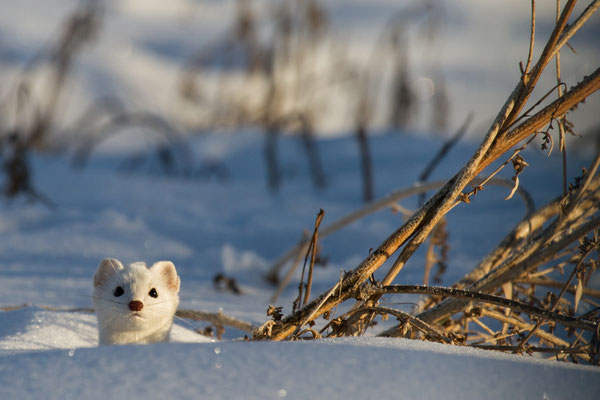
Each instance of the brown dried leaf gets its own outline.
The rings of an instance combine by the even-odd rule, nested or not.
[[[574,312],[577,312],[578,305],[583,293],[583,281],[580,279],[578,279],[577,286],[576,290],[575,295]]]
[[[517,175],[515,175],[512,179],[514,180],[515,184],[512,189],[508,196],[504,199],[507,200],[508,200],[512,198],[518,188],[519,184],[519,179]]]

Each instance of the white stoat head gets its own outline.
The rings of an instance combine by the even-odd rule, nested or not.
[[[147,268],[144,262],[137,262],[124,266],[119,260],[108,258],[102,260],[93,278],[94,287],[93,300],[98,320],[99,338],[100,344],[152,343],[168,340],[173,318],[179,302],[178,292],[180,287],[180,281],[173,263],[169,261],[160,261]]]

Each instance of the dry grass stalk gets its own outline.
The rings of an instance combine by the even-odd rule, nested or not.
[[[321,209],[318,214],[316,220],[313,234],[311,240],[309,250],[311,258],[310,262],[309,269],[306,286],[306,291],[302,303],[303,305],[307,303],[310,296],[312,285],[313,276],[315,260],[317,249],[318,231],[321,223],[324,216],[324,211]],[[302,293],[302,289],[303,279],[301,279],[300,287],[300,291],[298,299],[300,301]],[[309,254],[307,253],[304,266],[306,266],[306,262]],[[304,275],[304,269],[303,267],[302,278]]]
[[[249,323],[227,315],[221,312],[213,313],[195,310],[183,309],[179,308],[175,315],[180,318],[199,321],[205,321],[209,322],[218,328],[228,326],[251,334],[255,328]]]
[[[599,326],[598,322],[573,317],[518,301],[471,290],[467,290],[452,288],[430,286],[414,285],[390,285],[386,286],[363,286],[359,292],[354,293],[354,297],[358,299],[363,300],[371,296],[381,296],[387,294],[397,294],[401,293],[414,294],[424,294],[434,296],[450,297],[452,298],[473,300],[480,302],[492,304],[503,307],[507,307],[516,310],[542,318],[546,318],[557,321],[566,326],[590,331],[594,332]],[[396,333],[400,327],[385,331],[382,336],[398,336]],[[426,314],[422,313],[416,317],[428,323],[435,322],[428,318]]]
[[[551,311],[555,310],[570,284],[575,276],[579,271],[583,263],[590,254],[595,251],[595,247],[591,246],[581,257],[578,263],[574,266],[571,274],[567,280],[564,284],[559,294],[553,301],[552,306],[548,309]],[[516,352],[520,351],[527,342],[535,333],[545,321],[542,317],[536,324],[529,332],[527,336],[518,344]],[[575,309],[577,308],[575,305]]]
[[[593,230],[600,226],[600,217],[595,217],[572,231],[553,241],[556,235],[555,229],[556,223],[545,229],[535,238],[520,248],[515,249],[515,253],[505,261],[476,282],[469,286],[470,290],[484,291],[488,292],[497,289],[505,283],[518,278],[544,264],[552,260],[557,253]],[[435,307],[419,314],[422,319],[430,322],[438,320],[463,309],[467,306],[468,302],[454,299],[448,299]]]

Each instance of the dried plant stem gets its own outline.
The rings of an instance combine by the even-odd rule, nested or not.
[[[562,354],[570,354],[580,356],[585,356],[588,350],[588,346],[579,346],[575,348],[567,347],[566,348],[560,347],[555,347],[551,348],[547,347],[527,346],[527,352],[552,353],[559,355]],[[518,346],[502,345],[482,345],[474,344],[469,346],[487,350],[504,351],[509,351],[513,352]]]
[[[590,187],[593,181],[597,171],[600,166],[600,151],[599,151],[591,165],[584,182],[579,189],[576,199],[569,205],[567,209],[563,211],[563,215],[571,212],[572,210],[582,198],[585,193],[591,189]]]
[[[388,285],[403,267],[406,261],[420,245],[441,216],[452,208],[451,199],[456,198],[465,185],[490,163],[512,147],[514,143],[503,151],[490,158],[486,153],[498,147],[498,143],[505,143],[505,137],[514,138],[511,131],[507,134],[501,134],[497,142],[496,139],[499,129],[504,126],[510,126],[517,117],[518,113],[524,106],[543,70],[551,58],[549,54],[554,48],[558,39],[575,4],[574,0],[569,0],[562,13],[538,61],[529,76],[524,77],[519,83],[503,107],[478,150],[467,164],[451,182],[456,179],[453,190],[448,190],[448,195],[443,202],[434,211],[434,215],[430,217],[426,226],[420,229],[404,248],[397,260],[381,282]],[[592,78],[591,80],[600,88],[600,78],[596,76],[597,81]],[[577,89],[570,92],[585,92],[585,90]],[[521,126],[530,121],[533,117],[524,122]],[[528,132],[523,138],[527,136],[534,132]],[[599,75],[600,68],[595,75]],[[426,204],[423,208],[428,208]],[[444,188],[439,193],[443,192]]]
[[[471,290],[487,292],[494,290],[509,281],[517,278],[525,273],[534,269],[550,260],[561,249],[566,247],[590,231],[600,226],[600,217],[596,217],[554,242],[549,242],[549,238],[553,236],[553,227],[548,228],[534,240],[525,246],[521,251],[510,258],[501,265],[487,274],[470,287]],[[417,315],[427,322],[432,322],[464,309],[469,302],[461,299],[448,299],[432,308]]]
[[[508,316],[503,313],[491,310],[487,308],[480,309],[481,316],[489,317],[497,320],[504,323],[512,325],[522,330],[531,330],[534,325],[524,322],[514,317]],[[553,344],[557,346],[568,347],[570,343],[553,335],[547,332],[542,330],[535,331],[535,335],[547,342]]]
[[[341,296],[328,298],[321,302],[329,290],[302,308],[285,317],[274,326],[269,336],[275,340],[284,339],[297,328],[297,324],[311,314],[315,318],[351,297],[354,292],[404,244],[401,254],[382,280],[383,286],[391,283],[410,257],[424,241],[432,229],[455,204],[465,186],[491,163],[519,142],[540,129],[554,119],[560,117],[600,87],[600,68],[557,100],[517,126],[512,128],[534,89],[543,71],[554,55],[561,48],[557,45],[564,32],[567,21],[575,5],[575,0],[568,0],[538,60],[529,74],[523,76],[501,109],[476,152],[456,176],[451,179],[403,225],[393,233],[357,267],[345,275],[341,284]],[[600,217],[596,217],[572,230],[566,234],[565,224],[577,222],[575,215],[571,215],[559,223],[553,223],[531,242],[504,263],[473,285],[472,289],[479,291],[489,291],[549,261],[561,250],[600,224]],[[446,299],[460,301],[440,314],[438,306],[417,316],[427,322],[434,322],[452,310],[459,310],[465,306],[463,299]],[[365,301],[365,306],[372,306],[379,300],[376,294]],[[319,310],[314,309],[320,304]]]
[[[489,328],[489,327],[479,320],[479,318],[470,318],[470,321],[474,322],[476,324],[486,331],[489,335],[493,336],[485,341],[493,340],[496,340],[502,338],[500,337],[493,337],[495,333],[494,331]],[[506,335],[508,336],[512,335],[511,333],[510,335]]]
[[[565,133],[564,122],[564,118],[558,119],[559,135],[559,149],[562,153],[563,175],[563,195],[567,195],[567,170],[566,147]],[[562,97],[563,93],[562,87],[560,61],[560,51],[557,51],[555,58],[556,70],[556,74],[558,89],[558,98]],[[556,0],[556,19],[558,20],[560,12],[560,0]]]
[[[374,199],[374,183],[372,162],[367,129],[367,122],[358,122],[358,126],[356,132],[356,137],[359,144],[361,159],[361,165],[363,188],[363,198],[366,204]]]
[[[518,301],[475,291],[443,287],[415,285],[390,285],[378,287],[373,286],[361,292],[359,298],[365,298],[365,295],[371,296],[375,295],[380,296],[387,294],[421,294],[465,299],[506,307],[536,316],[556,321],[566,326],[593,331],[598,328],[598,323],[568,316]],[[381,335],[386,336],[396,336],[394,335],[389,335],[390,331],[386,331]]]
[[[321,209],[318,214],[316,221],[313,235],[311,241],[311,247],[312,251],[311,258],[307,280],[306,290],[302,305],[303,304],[307,304],[310,295],[312,285],[314,266],[317,249],[318,231],[321,223],[324,216],[324,211]]]
[[[562,34],[557,44],[555,49],[552,54],[553,57],[568,41],[584,24],[600,7],[600,0],[595,0],[590,3],[582,13]]]
[[[429,324],[408,313],[387,307],[367,307],[356,310],[370,313],[385,314],[392,315],[411,324],[415,328],[430,336],[433,339],[447,343],[451,343],[451,340],[435,327]]]
[[[545,224],[549,220],[560,213],[562,209],[561,204],[563,197],[559,197],[534,213],[527,216],[517,224],[514,228],[490,254],[486,257],[470,272],[460,281],[463,283],[472,283],[480,279],[486,274],[506,260],[508,256],[522,245],[522,241],[529,238]],[[600,176],[591,181],[588,187],[589,191],[596,194],[590,198],[580,203],[580,208],[584,210],[593,210],[595,205],[600,201],[600,194],[598,190],[600,187]]]
[[[441,342],[451,343],[450,339],[444,335],[444,333],[435,327],[424,322],[412,315],[403,311],[387,307],[375,306],[370,307],[363,307],[354,309],[349,311],[339,318],[345,318],[355,314],[364,314],[366,313],[371,314],[392,315],[401,320],[407,322],[412,326],[434,339]],[[326,330],[329,324],[323,329]]]
[[[314,314],[322,305],[328,299],[333,295],[338,288],[338,287],[341,282],[341,279],[335,286],[331,288],[329,292],[325,295],[321,301],[313,310],[310,314],[308,314],[306,318],[298,324],[298,329],[297,327],[296,332],[298,332],[308,321],[312,320],[312,318]],[[296,337],[300,334],[296,333]]]
[[[538,133],[535,133],[531,138],[524,143],[521,147],[513,151],[513,154],[503,163],[492,172],[481,184],[476,186],[468,195],[473,194],[478,190],[480,190],[480,187],[488,183],[489,180],[491,179],[500,171],[510,162],[518,156],[520,152],[521,152],[534,140]],[[505,198],[505,200],[510,200],[519,186],[518,181],[518,177],[515,176],[516,180],[515,179],[515,184],[508,197]]]
[[[436,260],[436,257],[434,251],[435,245],[431,239],[426,250],[425,260],[425,264],[423,280],[423,285],[427,285],[429,282],[430,273]]]
[[[517,283],[521,283],[538,286],[543,286],[561,289],[564,285],[564,283],[549,279],[550,278],[526,278],[524,279],[518,279],[514,281]],[[600,300],[600,290],[588,288],[583,288],[583,294],[587,296],[596,298]],[[567,287],[567,291],[572,294],[575,294],[575,290],[572,286]]]
[[[200,321],[206,321],[216,326],[229,326],[243,331],[251,334],[256,328],[249,323],[224,314],[222,312],[212,313],[194,310],[184,309],[179,308],[176,312],[176,316],[181,318]]]
[[[454,203],[454,199],[461,193],[463,189],[476,175],[476,169],[479,164],[494,141],[499,131],[500,127],[512,110],[513,106],[513,101],[508,101],[503,108],[503,111],[499,114],[479,148],[465,166],[461,170],[456,177],[452,179],[428,202],[417,212],[413,218],[414,223],[419,225],[414,227],[409,235],[413,235],[405,246],[392,267],[385,276],[382,281],[383,285],[390,284],[406,263],[406,262],[423,242],[433,228],[439,221],[452,207]],[[408,228],[412,228],[409,221],[404,225]]]
[[[532,59],[535,37],[535,0],[531,0],[531,26],[530,37],[529,50],[528,57],[525,69],[523,71],[523,76],[528,74]]]
[[[537,62],[529,74],[524,75],[508,100],[516,102],[510,113],[504,121],[502,128],[506,129],[512,125],[527,102],[543,71],[552,58],[554,50],[558,50],[557,43],[564,30],[568,19],[575,5],[576,0],[568,0],[539,58]],[[500,138],[504,139],[501,134]]]
[[[553,303],[549,309],[550,311],[554,311],[565,293],[571,282],[574,277],[583,263],[592,252],[595,251],[595,247],[590,247],[581,257],[577,264],[573,268],[572,272],[569,277],[567,281],[563,286],[558,296],[554,299]],[[545,321],[542,317],[525,337],[521,341],[518,345],[515,352],[519,352],[527,342]]]
[[[578,84],[566,92],[563,97],[556,100],[519,125],[510,130],[489,152],[478,168],[478,172],[482,171],[495,160],[511,148],[530,135],[542,129],[551,120],[562,116],[568,111],[584,100],[591,94],[600,89],[600,67],[590,75],[585,78]]]

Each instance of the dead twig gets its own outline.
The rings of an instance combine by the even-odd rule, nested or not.
[[[558,355],[563,354],[569,354],[585,356],[589,350],[589,346],[578,346],[573,348],[569,347],[549,347],[527,346],[523,351],[528,353],[532,353],[536,352],[541,353],[550,353]],[[493,345],[477,344],[467,345],[468,346],[486,350],[504,351],[508,351],[513,352],[517,349],[517,346],[503,345]]]
[[[305,296],[304,297],[302,304],[306,304],[310,298],[310,294],[312,286],[313,275],[314,269],[315,259],[317,251],[318,231],[321,223],[324,216],[324,211],[321,209],[318,214],[315,225],[314,231],[311,242],[311,247],[312,251],[311,258],[307,280]]]
[[[581,255],[579,262],[574,266],[572,272],[558,295],[554,300],[549,310],[554,311],[565,293],[571,282],[574,277],[583,263],[592,252],[596,250],[596,246],[591,246],[585,253]],[[531,330],[521,341],[518,345],[515,352],[519,352],[527,342],[544,322],[542,317]]]
[[[419,294],[466,299],[470,301],[477,301],[513,309],[539,317],[550,319],[570,327],[594,331],[598,326],[598,322],[584,320],[561,314],[525,303],[476,291],[434,286],[412,285],[387,285],[387,286],[363,288],[360,292],[355,295],[359,300],[373,296],[382,296],[386,294]],[[387,334],[392,331],[386,331],[382,336],[394,336]]]
[[[514,282],[527,284],[537,286],[545,286],[559,289],[564,287],[564,283],[560,282],[547,278],[526,278],[514,280],[516,281]],[[583,293],[584,295],[600,299],[600,290],[589,288],[584,288]],[[575,294],[576,289],[569,285],[566,290],[571,294]]]
[[[216,313],[213,313],[195,310],[184,309],[180,309],[177,310],[175,315],[180,318],[198,321],[206,321],[216,326],[229,326],[233,328],[241,330],[248,333],[252,333],[254,331],[255,327],[249,323],[230,316],[226,315],[220,311]]]

